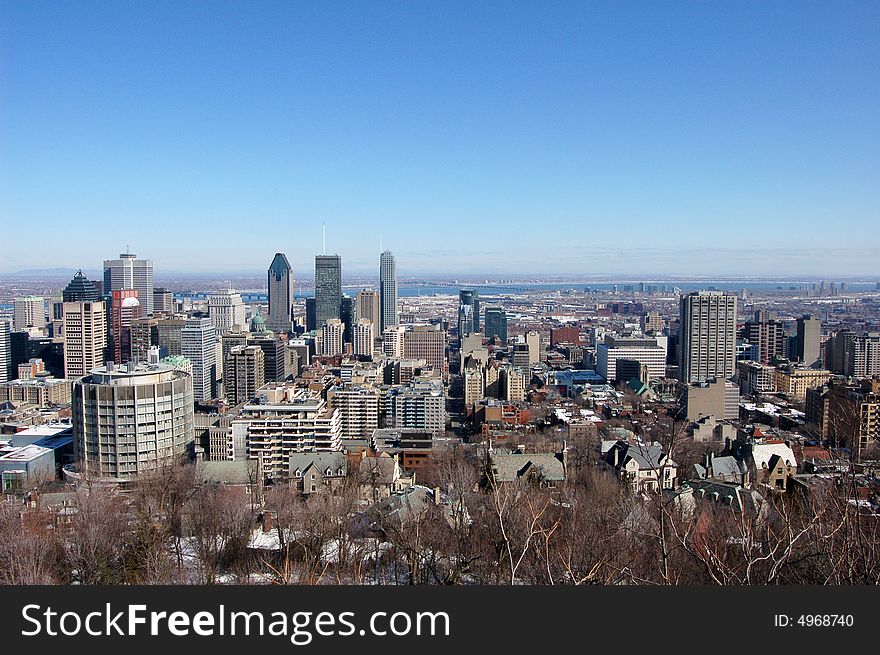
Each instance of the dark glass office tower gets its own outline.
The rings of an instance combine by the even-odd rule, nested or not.
[[[101,300],[101,295],[94,282],[90,281],[80,269],[67,286],[62,293],[63,302],[95,302]]]
[[[315,308],[316,328],[322,327],[326,321],[333,318],[339,319],[342,299],[341,286],[341,257],[337,255],[316,255],[315,260]]]
[[[343,337],[343,341],[351,343],[352,341],[352,331],[354,319],[354,299],[348,296],[343,296],[341,301],[340,312],[340,317],[344,326]]]
[[[287,334],[291,329],[291,308],[293,304],[294,295],[292,269],[284,253],[279,252],[275,254],[268,270],[268,289],[269,315],[266,323],[268,328],[277,334]]]
[[[485,315],[485,336],[491,338],[497,335],[502,344],[506,343],[508,337],[507,328],[507,319],[505,310],[500,307],[487,307]]]
[[[476,290],[460,290],[459,294],[460,302],[458,321],[459,336],[480,331],[479,302],[478,294]]]

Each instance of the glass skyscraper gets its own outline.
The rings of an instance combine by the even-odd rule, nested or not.
[[[380,316],[381,324],[379,328],[380,334],[386,327],[398,325],[398,310],[397,306],[398,294],[395,260],[391,252],[386,250],[380,256]]]
[[[315,255],[315,312],[316,328],[320,328],[328,319],[340,319],[342,297],[341,286],[341,257],[337,255]]]
[[[275,254],[268,270],[268,290],[269,312],[267,323],[268,328],[274,332],[281,334],[287,334],[291,329],[291,309],[294,297],[292,273],[291,267],[284,253],[279,252]]]

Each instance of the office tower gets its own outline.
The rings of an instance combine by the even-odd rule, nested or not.
[[[208,304],[208,313],[216,330],[220,333],[232,330],[235,326],[244,327],[246,323],[245,306],[239,293],[230,288],[216,292],[209,297]]]
[[[79,270],[65,288],[62,293],[63,302],[93,302],[101,300],[101,295],[95,283],[89,280],[81,270]]]
[[[101,301],[91,302],[64,302],[64,378],[71,379],[87,376],[95,368],[103,365],[107,338],[105,302]]]
[[[802,318],[797,319],[797,331],[795,343],[795,358],[805,366],[811,367],[820,362],[820,343],[822,327],[821,320],[805,314]]]
[[[12,346],[11,331],[9,322],[0,318],[0,382],[4,383],[13,379]]]
[[[355,316],[356,320],[366,319],[373,323],[375,333],[380,334],[383,329],[380,316],[380,293],[374,290],[369,290],[365,289],[357,293],[355,301]],[[396,325],[396,315],[395,322],[391,325]]]
[[[352,330],[354,322],[354,302],[352,298],[348,296],[343,296],[341,301],[340,310],[340,319],[342,322],[344,327],[343,338],[344,343],[352,343]]]
[[[125,479],[175,463],[186,454],[187,448],[194,438],[194,414],[192,380],[191,375],[162,364],[145,365],[132,362],[122,367],[110,365],[94,369],[90,375],[74,383],[72,396],[74,452],[84,479]]]
[[[148,360],[148,353],[152,347],[159,347],[159,331],[158,329],[159,319],[152,317],[144,317],[135,319],[131,323],[130,333],[131,351],[131,358],[143,363]]]
[[[485,336],[489,338],[498,337],[501,344],[506,344],[508,336],[507,325],[507,319],[505,310],[500,307],[487,307],[485,314]]]
[[[680,297],[680,362],[679,379],[686,383],[703,382],[713,379],[727,379],[733,376],[735,371],[736,331],[736,296],[728,295],[718,291],[699,291]]]
[[[137,259],[136,255],[131,253],[122,253],[117,260],[104,260],[103,294],[109,296],[112,291],[124,289],[138,289],[143,317],[150,315],[154,312],[154,301],[153,264],[151,260]]]
[[[234,375],[233,362],[231,354],[232,350],[239,347],[247,346],[251,337],[250,333],[239,329],[222,333],[220,338],[221,344],[221,363],[220,367],[223,373],[224,387],[223,392],[226,399],[230,401],[234,400],[234,390],[232,386],[234,383]],[[264,367],[264,377],[265,375],[265,365]]]
[[[321,327],[329,319],[340,319],[340,312],[342,299],[341,284],[341,257],[337,255],[316,255],[315,260],[315,309],[316,329]]]
[[[773,321],[768,319],[766,312],[758,309],[754,315],[754,319],[745,323],[743,331],[745,338],[752,344],[757,346],[759,356],[758,363],[767,364],[775,358],[785,356],[785,336],[783,324],[779,321]]]
[[[19,297],[14,299],[14,329],[19,332],[28,328],[43,328],[46,324],[45,301],[43,297],[35,296],[29,296]]]
[[[530,346],[523,341],[518,341],[512,344],[511,357],[511,361],[514,366],[524,369],[530,369]]]
[[[415,325],[403,332],[403,357],[407,359],[424,359],[428,366],[440,369],[444,369],[445,359],[446,333],[434,325]]]
[[[395,259],[391,252],[386,250],[380,256],[380,320],[376,325],[376,330],[383,333],[386,327],[398,325],[398,290]]]
[[[360,318],[354,326],[353,335],[353,354],[367,356],[372,356],[374,348],[374,324],[370,319]]]
[[[285,356],[285,342],[271,333],[266,332],[261,335],[255,335],[251,343],[261,348],[264,354],[264,373],[266,382],[279,382],[285,380],[288,375]]]
[[[141,307],[136,289],[113,290],[110,295],[109,326],[109,338],[107,360],[120,364],[128,362],[131,357],[131,329],[133,321],[141,317]]]
[[[343,354],[343,338],[344,326],[341,320],[337,318],[329,318],[322,326],[319,333],[320,339],[320,354],[324,356],[334,356]]]
[[[280,334],[286,334],[291,331],[291,311],[294,299],[294,294],[292,270],[285,253],[277,252],[274,257],[267,272],[268,288],[269,313],[267,324],[270,330]]]
[[[164,357],[181,356],[182,352],[181,342],[182,340],[182,331],[186,323],[186,318],[163,318],[158,321],[157,327],[158,341],[161,355]]]
[[[479,302],[478,292],[474,290],[460,290],[459,295],[460,303],[459,308],[458,319],[459,339],[466,334],[480,331]]]
[[[218,375],[218,364],[216,360],[216,349],[217,335],[209,317],[202,316],[193,316],[187,319],[181,331],[181,355],[189,359],[192,364],[192,379],[193,397],[195,402],[205,402],[214,397],[216,392],[215,386]]]
[[[262,348],[256,345],[238,346],[232,348],[229,354],[230,363],[229,367],[230,373],[229,377],[224,376],[227,386],[226,392],[228,400],[235,404],[245,403],[256,397],[257,392],[265,383],[265,356]]]
[[[396,325],[398,326],[390,326],[383,331],[383,351],[385,356],[391,358],[399,358],[403,357],[404,341],[406,330],[404,326]]]
[[[306,331],[311,332],[317,329],[316,308],[316,298],[306,298],[305,301],[306,327]]]
[[[176,309],[176,304],[173,297],[173,293],[168,289],[160,287],[156,287],[153,291],[153,315],[164,314],[169,315],[175,313]]]
[[[641,365],[647,366],[649,379],[657,379],[665,377],[666,363],[666,337],[653,337],[637,338],[606,335],[604,343],[597,345],[596,357],[597,361],[596,372],[611,383],[622,382],[628,382],[631,376],[625,378],[618,372],[618,362],[625,359],[637,362]]]
[[[541,358],[541,341],[540,334],[536,331],[528,331],[525,336],[525,342],[528,346],[529,358],[529,367],[540,362]]]

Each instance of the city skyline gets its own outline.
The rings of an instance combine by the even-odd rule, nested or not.
[[[259,270],[267,253],[284,251],[300,272],[322,248],[321,224],[326,222],[328,249],[345,257],[347,273],[372,271],[381,243],[395,253],[400,273],[547,274],[804,275],[822,266],[824,275],[873,275],[880,250],[880,235],[867,229],[880,215],[876,189],[880,138],[873,124],[880,108],[875,72],[880,61],[880,6],[856,1],[839,6],[782,2],[761,6],[554,5],[511,8],[494,2],[476,7],[308,7],[266,2],[249,8],[157,5],[107,9],[98,4],[57,5],[3,4],[1,54],[5,63],[0,165],[0,209],[4,230],[0,274],[32,268],[34,253],[21,226],[39,226],[65,244],[38,251],[51,264],[76,269],[125,251],[125,244],[163,270],[194,272]]]

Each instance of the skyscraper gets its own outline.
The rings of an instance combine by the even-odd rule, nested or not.
[[[344,326],[340,319],[334,318],[329,318],[322,326],[320,332],[320,354],[326,356],[333,356],[342,354],[343,350],[343,336]]]
[[[508,336],[506,311],[500,307],[488,307],[485,313],[485,336],[489,338],[497,336],[502,344],[506,344]]]
[[[805,315],[801,318],[797,319],[796,350],[795,357],[806,366],[812,366],[820,360],[820,343],[822,327],[821,320],[809,315]]]
[[[340,306],[340,318],[343,323],[344,327],[343,339],[344,343],[352,343],[352,332],[354,321],[354,300],[350,296],[344,295],[342,298]]]
[[[380,293],[373,290],[365,289],[357,293],[355,301],[355,316],[357,321],[363,319],[368,320],[373,323],[375,333],[379,334],[381,322],[380,313]]]
[[[294,296],[292,269],[284,253],[278,252],[274,257],[268,270],[268,286],[269,314],[267,322],[268,329],[280,334],[286,334],[291,331],[291,308],[293,304]]]
[[[783,324],[779,321],[769,320],[765,311],[757,310],[754,315],[754,319],[745,323],[744,328],[744,335],[751,345],[757,346],[759,363],[766,364],[770,362],[776,357],[784,355],[785,336]]]
[[[103,364],[107,339],[105,303],[101,301],[95,302],[64,302],[64,378],[71,379],[86,376],[95,368]]]
[[[358,355],[372,356],[374,348],[374,336],[375,334],[373,322],[367,318],[359,318],[353,329],[353,354]]]
[[[726,379],[732,377],[735,371],[736,337],[736,296],[725,294],[719,291],[699,291],[680,297],[680,362],[679,379],[685,383],[703,382],[713,379]]]
[[[245,306],[239,293],[230,288],[218,291],[210,296],[208,302],[208,312],[214,326],[219,333],[232,330],[236,325],[242,327],[246,326]]]
[[[120,364],[128,362],[131,357],[132,345],[131,332],[133,321],[141,317],[141,307],[139,301],[137,289],[122,289],[112,291],[110,295],[108,360]]]
[[[62,293],[63,302],[95,302],[101,299],[99,290],[94,282],[90,281],[80,269],[72,279]]]
[[[215,387],[218,376],[218,365],[216,358],[217,333],[209,318],[202,315],[188,318],[181,332],[181,355],[189,359],[192,364],[192,375],[193,397],[196,402],[204,402],[214,397],[216,392]]]
[[[31,327],[38,328],[43,328],[46,324],[45,301],[43,297],[30,295],[28,296],[14,298],[14,330],[21,331]]]
[[[13,379],[12,350],[10,325],[8,321],[0,319],[0,383],[4,383]]]
[[[459,338],[467,334],[480,331],[479,304],[478,294],[476,290],[463,290],[459,292],[460,305],[459,307],[458,320]]]
[[[337,255],[316,255],[315,260],[315,306],[316,328],[320,328],[328,319],[340,319],[340,314],[342,298],[341,283],[341,257]]]
[[[230,374],[227,384],[226,395],[230,402],[237,404],[249,401],[255,397],[258,389],[265,384],[265,354],[259,346],[253,345],[241,345],[233,348],[229,353],[230,363],[229,368]]]
[[[392,253],[386,250],[380,256],[380,324],[375,326],[379,332],[384,332],[385,328],[398,324],[398,294],[395,259]]]
[[[151,315],[154,311],[153,296],[154,291],[153,274],[153,264],[151,260],[139,259],[132,253],[121,253],[118,260],[104,260],[104,269],[103,293],[108,296],[115,290],[128,289],[137,289],[143,316]]]

